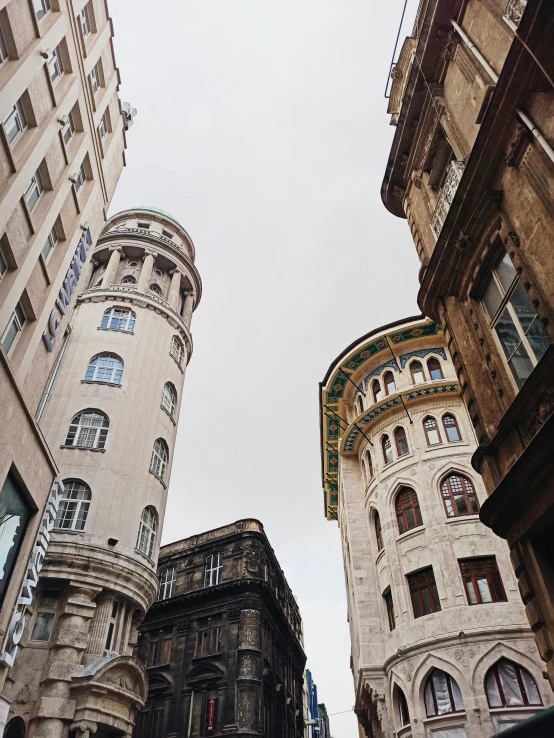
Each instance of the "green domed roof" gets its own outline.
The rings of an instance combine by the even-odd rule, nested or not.
[[[134,210],[141,210],[153,212],[158,213],[168,218],[178,224],[182,228],[181,224],[176,218],[166,211],[160,208],[152,206],[148,206],[136,206],[129,209]]]

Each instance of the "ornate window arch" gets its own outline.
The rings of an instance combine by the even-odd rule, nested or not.
[[[443,427],[444,429],[446,438],[448,442],[456,442],[462,440],[461,434],[459,428],[456,418],[452,413],[448,412],[443,415],[442,418]]]
[[[433,380],[439,380],[444,378],[440,361],[435,357],[430,357],[427,361],[427,367],[430,379]]]
[[[138,550],[152,560],[156,537],[158,518],[155,508],[151,506],[147,506],[142,511],[136,546]]]
[[[158,600],[164,600],[173,596],[176,579],[176,571],[175,566],[167,566],[161,572],[159,580],[160,583]]]
[[[394,430],[394,435],[397,457],[400,457],[409,453],[409,448],[408,441],[405,429],[401,425]]]
[[[461,692],[456,680],[449,674],[439,669],[435,668],[431,673],[427,679],[424,690],[424,696],[427,718],[458,712],[462,712],[465,710]]]
[[[162,406],[167,412],[172,418],[176,407],[177,399],[177,394],[176,390],[174,386],[171,382],[166,382],[163,389],[162,400]]]
[[[169,456],[168,446],[164,439],[160,438],[155,440],[152,452],[150,466],[150,471],[163,481],[165,478]]]
[[[381,442],[383,454],[383,457],[385,465],[393,461],[393,456],[391,440],[389,435],[385,434],[382,438]]]
[[[152,283],[149,287],[149,291],[157,295],[158,296],[162,297],[162,290],[160,286],[156,283]]]
[[[132,275],[129,275],[129,274],[124,276],[121,280],[121,284],[136,284],[137,282],[136,278]]]
[[[392,371],[387,371],[383,377],[383,381],[385,389],[385,395],[390,395],[396,393],[396,386],[394,376]]]
[[[104,449],[109,428],[109,419],[103,412],[93,409],[82,411],[72,419],[67,436],[65,441],[65,445],[83,448],[89,448]]]
[[[96,382],[102,382],[116,385],[120,385],[122,377],[124,365],[122,359],[116,354],[106,352],[98,354],[90,360],[85,377],[85,381]]]
[[[402,534],[412,529],[423,525],[421,513],[417,494],[411,487],[401,487],[396,496],[395,501],[395,510],[398,523],[399,533]]]
[[[380,518],[378,511],[375,511],[374,518],[374,523],[375,533],[378,551],[380,552],[384,547],[382,535],[382,528]]]
[[[407,700],[403,691],[401,688],[397,686],[397,697],[399,716],[401,726],[407,726],[410,722],[410,718]]]
[[[124,332],[132,332],[134,328],[136,319],[136,314],[129,309],[113,307],[105,311],[100,327],[106,329],[123,331]]]
[[[381,385],[378,379],[374,379],[371,386],[372,390],[373,399],[375,403],[379,402],[383,396]]]
[[[542,706],[543,702],[535,680],[527,670],[518,664],[506,658],[502,658],[489,668],[485,677],[485,690],[490,708],[505,708],[529,706]]]
[[[418,360],[413,360],[410,365],[410,371],[412,379],[412,384],[416,385],[424,383],[426,380],[424,371],[422,363]]]
[[[428,446],[440,445],[442,441],[440,433],[436,419],[432,416],[426,416],[422,422],[425,434],[426,440]]]
[[[89,486],[81,480],[77,479],[63,479],[64,489],[64,494],[59,506],[54,525],[56,529],[81,531],[84,530],[90,505],[91,495],[91,491]]]
[[[475,489],[470,479],[463,475],[453,472],[444,477],[441,483],[441,493],[448,518],[453,517],[476,514],[479,512],[479,504]]]

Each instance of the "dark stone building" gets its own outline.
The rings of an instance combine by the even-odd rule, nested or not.
[[[221,735],[239,737],[255,734],[270,738],[294,738],[303,736],[302,691],[305,656],[302,645],[302,624],[297,604],[259,521],[247,519],[162,547],[159,559],[160,592],[158,601],[150,609],[141,627],[138,654],[147,667],[149,691],[147,703],[139,715],[134,738],[196,738]]]

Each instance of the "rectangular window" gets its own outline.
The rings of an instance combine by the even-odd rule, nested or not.
[[[75,127],[73,115],[72,111],[70,111],[67,117],[67,121],[64,125],[62,129],[62,137],[65,145],[67,146],[73,135],[75,131]]]
[[[92,29],[91,26],[88,7],[88,2],[81,11],[79,15],[79,18],[83,35],[84,39],[90,34]]]
[[[113,600],[112,607],[109,624],[105,647],[105,651],[113,651],[115,647],[116,632],[118,615],[119,609],[119,604],[117,600]]]
[[[64,69],[62,57],[59,44],[54,50],[50,59],[48,62],[48,69],[51,81],[54,83],[63,75]]]
[[[34,11],[37,18],[39,20],[47,14],[51,10],[50,0],[32,0],[33,4]]]
[[[41,196],[44,190],[44,187],[40,170],[37,169],[35,173],[32,177],[25,191],[24,195],[29,211],[33,210]]]
[[[4,129],[7,140],[10,147],[11,148],[27,126],[27,120],[24,111],[21,99],[19,99],[13,107],[3,122]]]
[[[508,254],[504,250],[495,263],[481,295],[482,303],[490,321],[490,325],[495,334],[504,354],[505,359],[519,388],[521,388],[550,345],[550,340],[530,298],[521,282],[518,274]]]
[[[147,666],[150,667],[169,664],[171,657],[171,651],[173,632],[173,627],[168,627],[161,631],[150,632],[147,659]]]
[[[149,230],[150,228],[150,223],[138,221],[137,226],[140,229]]]
[[[468,600],[469,605],[484,604],[502,601],[507,601],[495,556],[461,560],[460,559],[459,564]]]
[[[162,229],[162,235],[167,238],[169,239],[173,239],[173,234],[170,232],[164,229]]]
[[[198,627],[195,653],[195,657],[210,655],[221,652],[222,616],[223,615],[216,615],[208,618],[203,618],[198,621]]]
[[[86,180],[86,175],[84,161],[80,166],[75,178],[75,182],[74,185],[76,192],[79,192],[83,186]]]
[[[417,572],[407,575],[414,613],[414,619],[434,612],[440,611],[441,607],[432,566]]]
[[[3,33],[0,27],[0,65],[9,58],[9,56]]]
[[[222,579],[222,570],[223,566],[220,552],[208,556],[206,560],[205,577],[204,587],[214,586],[220,584]]]
[[[19,302],[16,306],[14,311],[2,336],[1,343],[7,355],[9,356],[14,348],[26,322],[26,318],[20,303]]]
[[[99,63],[97,63],[91,71],[89,76],[90,78],[93,93],[95,93],[101,86],[100,82],[100,78]]]
[[[7,270],[7,265],[4,257],[1,251],[0,252],[0,278],[1,280]]]
[[[395,621],[394,606],[391,592],[390,587],[384,592],[383,597],[385,602],[387,613],[390,632],[395,629]]]
[[[45,261],[48,260],[58,241],[58,236],[55,227],[52,228],[48,235],[44,246],[42,252],[42,256]]]
[[[104,138],[107,134],[108,132],[107,113],[105,112],[102,116],[100,123],[98,127],[98,131],[100,138]]]
[[[58,592],[50,590],[44,590],[41,594],[31,635],[30,640],[37,641],[48,642],[51,638],[57,611],[59,596]]]
[[[0,491],[0,508],[2,512],[0,519],[0,540],[2,544],[0,548],[0,605],[3,600],[11,578],[21,544],[23,540],[31,514],[30,508],[16,480],[12,474],[8,474]]]

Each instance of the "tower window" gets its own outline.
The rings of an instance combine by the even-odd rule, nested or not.
[[[408,575],[407,576],[412,602],[414,618],[416,618],[436,612],[441,610],[441,607],[434,575],[432,567],[429,567]]]
[[[134,313],[128,310],[116,308],[111,308],[105,312],[102,319],[101,328],[129,332],[133,331],[135,324],[136,317]]]
[[[374,520],[377,547],[379,552],[384,548],[382,536],[382,528],[379,514],[376,510]]]
[[[417,385],[425,382],[425,376],[422,365],[420,361],[413,361],[410,365],[410,370],[413,384]]]
[[[163,480],[166,472],[168,460],[168,448],[166,442],[160,438],[154,442],[154,445],[151,458],[150,471]]]
[[[398,458],[409,453],[409,448],[405,430],[401,427],[394,430],[394,435],[396,447]]]
[[[80,480],[74,479],[68,479],[63,481],[64,487],[64,494],[59,506],[55,522],[53,527],[65,530],[73,530],[80,531],[84,530],[87,517],[90,505],[91,495],[91,491],[89,486]]]
[[[502,658],[489,669],[485,678],[485,688],[490,708],[503,708],[533,706],[542,706],[543,702],[536,683],[534,679],[528,671],[515,662]]]
[[[428,416],[423,420],[423,425],[428,446],[438,445],[441,444],[441,439],[436,419],[432,416]]]
[[[382,399],[383,395],[383,394],[380,383],[377,379],[375,379],[372,384],[372,392],[374,400],[375,403],[380,401]]]
[[[395,506],[396,514],[398,523],[399,533],[402,534],[410,530],[423,524],[417,495],[413,489],[404,486],[398,493],[396,497]]]
[[[385,387],[385,394],[390,395],[396,392],[396,388],[394,376],[392,372],[389,371],[385,373],[383,380]]]
[[[387,613],[389,628],[390,632],[394,630],[396,625],[395,621],[394,606],[390,587],[388,587],[383,594],[383,600],[384,598]]]
[[[442,417],[443,422],[443,426],[445,431],[446,436],[449,442],[453,442],[460,441],[461,437],[459,429],[456,418],[452,414],[448,413]]]
[[[114,354],[106,353],[95,356],[90,362],[85,377],[85,381],[98,382],[103,382],[116,385],[120,385],[124,366],[120,357]]]
[[[172,338],[170,350],[170,355],[176,362],[180,367],[182,362],[184,353],[184,348],[182,343],[177,336],[173,336]]]
[[[451,474],[442,481],[441,490],[443,499],[448,517],[453,517],[476,514],[479,512],[479,504],[475,490],[470,480],[462,475],[455,474]]]
[[[210,554],[206,559],[204,587],[208,587],[218,585],[222,580],[222,572],[223,566],[221,553]]]
[[[74,446],[84,448],[95,448],[102,449],[105,447],[109,426],[109,419],[102,413],[95,410],[88,410],[80,413],[73,418],[66,438],[65,445]]]
[[[443,379],[443,374],[440,362],[435,357],[431,357],[427,362],[427,366],[429,374],[431,380],[438,380]]]
[[[385,435],[382,439],[382,443],[383,457],[385,465],[393,461],[393,456],[391,442],[389,435]]]
[[[142,513],[137,540],[137,549],[152,560],[157,528],[157,515],[153,507],[145,507]]]
[[[167,412],[171,417],[173,417],[176,405],[177,396],[176,391],[173,385],[169,382],[164,385],[162,400],[162,406]]]
[[[460,560],[459,564],[468,600],[469,605],[484,604],[503,601],[507,601],[495,556],[489,557],[484,557]]]
[[[439,669],[434,669],[428,678],[425,687],[424,694],[427,717],[433,717],[456,712],[460,712],[464,710],[464,705],[462,695],[456,680],[447,673]]]

